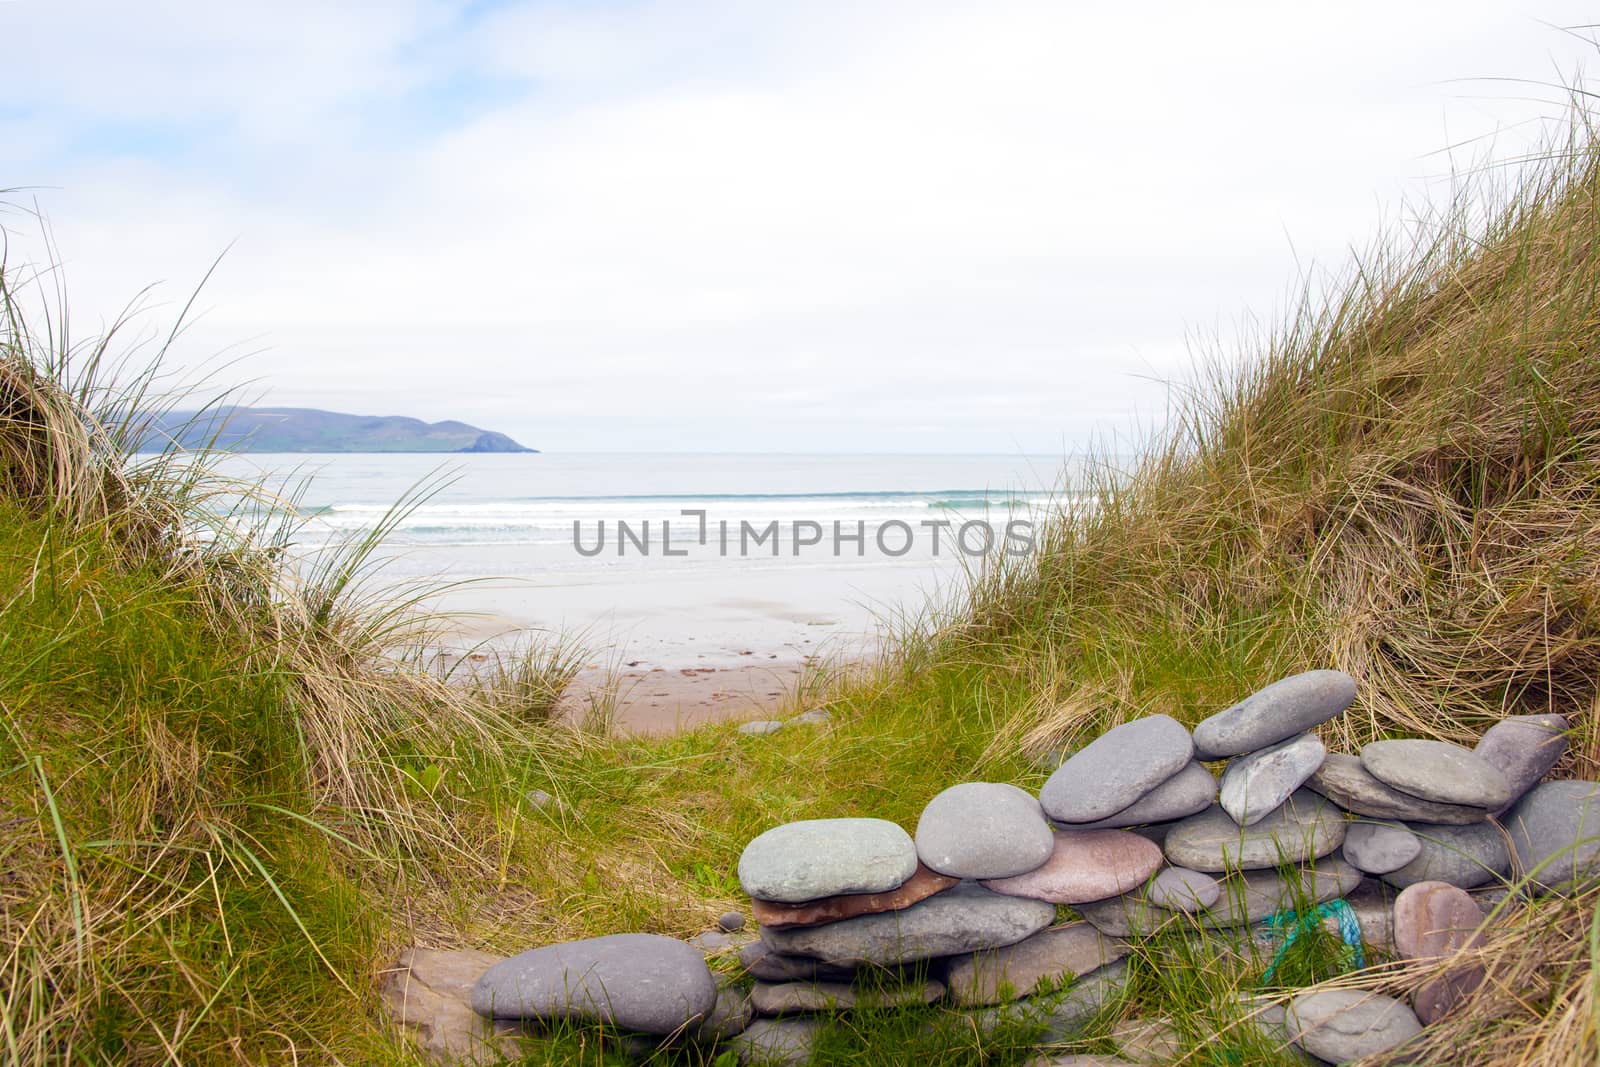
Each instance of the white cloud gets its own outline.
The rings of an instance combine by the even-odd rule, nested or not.
[[[0,115],[25,172],[5,180],[63,187],[43,196],[85,307],[104,308],[149,280],[188,281],[236,237],[186,353],[259,338],[272,348],[246,365],[276,401],[465,418],[512,432],[541,447],[1052,447],[1160,410],[1163,378],[1183,373],[1188,330],[1223,329],[1249,306],[1267,314],[1295,282],[1296,260],[1339,263],[1401,196],[1427,195],[1450,162],[1430,150],[1501,129],[1501,151],[1520,151],[1558,106],[1523,86],[1449,83],[1478,76],[1552,78],[1590,48],[1538,22],[1580,23],[1578,5],[1354,4],[1317,12],[1284,5],[1148,5],[1116,12],[1071,4],[518,6],[471,20],[445,5],[308,8],[269,19],[206,6],[102,22],[27,0],[0,8],[0,34],[17,18],[48,57],[14,75],[34,88],[20,117]],[[91,151],[106,129],[147,130],[120,151]]]

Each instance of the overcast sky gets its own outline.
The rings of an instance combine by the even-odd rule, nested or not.
[[[1552,82],[1593,56],[1593,46],[1557,28],[1592,21],[1579,3],[1355,2],[1320,4],[826,2],[261,4],[0,1],[7,78],[0,114],[0,186],[29,186],[53,226],[81,332],[153,281],[169,315],[219,252],[233,244],[200,302],[205,315],[180,348],[181,361],[250,352],[224,373],[271,403],[474,421],[544,449],[1059,451],[1158,419],[1167,381],[1186,374],[1194,335],[1232,335],[1249,312],[1270,319],[1310,263],[1339,266],[1409,199],[1439,195],[1452,165],[1527,151],[1561,93],[1498,78]],[[12,265],[40,254],[27,218],[10,213]]]

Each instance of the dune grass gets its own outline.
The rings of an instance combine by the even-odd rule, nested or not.
[[[1573,721],[1572,752],[1557,773],[1600,778],[1600,154],[1581,116],[1569,140],[1500,194],[1466,185],[1454,207],[1398,233],[1268,335],[1249,339],[1176,400],[1170,424],[1129,471],[1092,470],[1033,556],[980,576],[964,609],[907,631],[880,663],[812,684],[834,721],[756,739],[721,725],[655,741],[616,737],[545,722],[571,662],[532,652],[479,684],[451,685],[392,653],[415,623],[416,596],[384,602],[367,594],[373,543],[358,542],[305,575],[284,566],[293,509],[212,474],[204,456],[128,454],[156,379],[115,374],[118,330],[80,346],[65,334],[59,303],[37,311],[37,279],[5,271],[0,371],[0,1048],[12,1062],[154,1063],[405,1062],[413,1053],[376,1012],[376,977],[405,943],[509,952],[563,938],[641,929],[688,936],[742,903],[733,869],[745,841],[787,819],[873,814],[912,826],[929,797],[961,779],[1042,783],[1045,757],[1130,717],[1162,711],[1190,724],[1283,674],[1325,665],[1350,671],[1361,688],[1351,715],[1323,732],[1338,751],[1390,734],[1470,740],[1504,714],[1554,710]],[[1600,922],[1594,895],[1508,909],[1481,951],[1491,978],[1471,1007],[1431,1030],[1425,1051],[1446,1063],[1590,1065],[1600,1059]],[[1260,991],[1261,959],[1197,954],[1189,939],[1158,936],[1137,949],[1130,996],[1084,1032],[1079,1050],[1102,1051],[1118,1018],[1171,1015],[1193,1064],[1289,1062],[1239,1023],[1235,995]],[[1023,1038],[984,1039],[959,1014],[939,1009],[839,1019],[819,1063],[1018,1064]],[[1379,962],[1358,976],[1337,976],[1329,945],[1308,936],[1285,975],[1399,990],[1427,967]],[[591,1030],[552,1033],[530,1062],[615,1063]]]

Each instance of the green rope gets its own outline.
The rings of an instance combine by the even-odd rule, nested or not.
[[[1366,965],[1359,921],[1354,911],[1343,898],[1337,898],[1310,910],[1303,915],[1292,909],[1285,909],[1268,916],[1266,926],[1271,930],[1286,929],[1285,939],[1261,979],[1263,984],[1269,982],[1289,949],[1301,933],[1313,929],[1330,915],[1337,917],[1341,938],[1350,951],[1352,969],[1361,969]]]

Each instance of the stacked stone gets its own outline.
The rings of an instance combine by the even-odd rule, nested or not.
[[[1313,671],[1282,679],[1188,730],[1169,716],[1153,715],[1115,727],[1061,762],[1036,796],[1009,784],[970,782],[949,787],[926,804],[913,834],[885,819],[849,818],[795,822],[769,829],[748,843],[737,866],[759,933],[739,952],[750,990],[717,983],[702,952],[738,945],[738,914],[696,945],[646,934],[621,934],[535,949],[489,967],[471,990],[471,1008],[499,1027],[572,1018],[658,1039],[728,1043],[748,1062],[804,1060],[819,1012],[943,1002],[971,1012],[975,1026],[1019,1018],[1042,1025],[1048,1041],[1066,1040],[1125,984],[1127,942],[1175,921],[1224,934],[1219,944],[1282,938],[1261,924],[1276,913],[1343,897],[1360,916],[1364,938],[1404,957],[1443,961],[1482,942],[1482,909],[1468,891],[1523,876],[1532,891],[1561,892],[1600,876],[1600,784],[1542,780],[1564,753],[1566,722],[1558,715],[1524,715],[1496,723],[1473,750],[1432,740],[1371,742],[1355,756],[1329,752],[1311,731],[1343,714],[1356,696],[1354,680],[1337,671]],[[1302,1051],[1335,1062],[1391,1047],[1447,1013],[1482,981],[1482,970],[1469,962],[1441,968],[1406,1002],[1348,991],[1309,993],[1293,999],[1271,1027]],[[1071,906],[1084,921],[1056,924],[1059,905]]]

